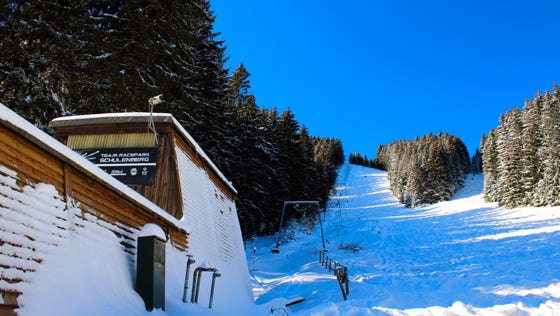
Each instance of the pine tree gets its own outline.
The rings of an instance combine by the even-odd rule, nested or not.
[[[477,148],[471,160],[471,172],[475,174],[482,173],[483,168],[482,165],[482,153],[479,148]]]
[[[292,199],[297,199],[299,198],[291,193],[294,192],[298,194],[304,191],[303,179],[300,178],[303,166],[299,142],[300,140],[298,134],[300,128],[299,123],[295,120],[295,116],[289,107],[281,113],[275,129],[275,134],[278,139],[280,144],[281,156],[280,158],[281,164],[286,171],[288,177],[286,180],[290,184],[286,187],[291,189],[286,194],[285,200]]]
[[[335,184],[337,173],[337,168],[344,163],[345,159],[342,144],[340,140],[332,138],[327,138],[313,137],[312,140],[314,144],[314,160],[319,164],[321,171],[324,183],[329,184]],[[325,202],[328,197],[327,193],[332,188],[328,187],[323,187],[323,194]]]
[[[374,159],[373,163],[373,167],[380,170],[384,170],[387,171],[388,161],[388,155],[387,146],[385,145],[379,145],[378,148],[376,156]]]
[[[547,91],[544,96],[542,112],[541,127],[543,138],[542,149],[539,153],[539,158],[542,162],[543,175],[538,184],[538,190],[540,199],[539,204],[553,206],[560,205],[560,112],[560,104],[559,100],[560,92],[556,85],[553,94]]]
[[[243,63],[240,63],[233,73],[228,82],[227,104],[231,109],[242,108],[244,105],[245,98],[249,97],[250,82],[249,79],[250,75],[246,68],[244,67]]]
[[[521,158],[522,144],[521,140],[522,132],[521,112],[517,107],[508,112],[501,118],[502,127],[501,132],[498,136],[498,172],[499,176],[498,181],[498,197],[500,205],[508,207],[515,207],[521,204],[525,195],[523,191],[523,186],[521,172],[520,168],[521,164]]]
[[[197,0],[186,3],[137,1],[80,1],[64,3],[52,0],[30,2],[14,0],[0,7],[7,21],[0,29],[2,40],[0,44],[0,75],[2,83],[0,87],[0,100],[38,126],[44,129],[52,118],[63,115],[123,111],[146,111],[147,99],[153,95],[163,93],[166,102],[158,106],[158,110],[171,113],[181,121],[188,109],[189,129],[199,140],[202,133],[211,142],[218,142],[214,132],[226,120],[210,115],[212,127],[208,127],[206,115],[211,108],[215,113],[224,95],[227,71],[223,67],[223,42],[217,39],[212,29],[214,19],[207,1]]]
[[[522,114],[522,124],[523,128],[522,135],[522,152],[520,164],[522,179],[522,187],[524,194],[523,205],[536,205],[535,194],[535,188],[540,179],[541,175],[540,171],[541,165],[541,161],[539,158],[539,150],[542,138],[541,131],[542,96],[539,91],[534,101],[526,100]]]
[[[462,187],[466,176],[470,169],[470,159],[465,145],[458,137],[440,133],[436,136],[431,134],[408,141],[397,141],[382,147],[374,161],[369,161],[373,164],[377,161],[382,161],[387,167],[387,176],[389,180],[391,189],[397,200],[406,205],[412,207],[422,204],[427,204],[450,199],[456,191]],[[357,153],[350,157],[356,159]],[[379,157],[380,151],[385,156]]]
[[[67,19],[63,13],[71,13],[79,3],[69,3],[65,7],[53,1],[9,1],[0,5],[0,14],[3,20],[0,30],[0,89],[0,101],[42,129],[46,129],[49,121],[54,117],[69,114],[61,94],[67,87],[65,66],[62,62],[67,59],[72,60],[74,56],[68,56],[72,51],[71,47],[79,43],[79,38],[73,36],[71,32],[76,24],[72,18]]]
[[[500,117],[501,125],[495,130],[491,130],[489,136],[481,141],[483,148],[483,167],[485,179],[484,195],[487,201],[496,201],[507,207],[514,207],[522,205],[549,206],[560,205],[560,92],[558,86],[554,84],[554,92],[547,91],[543,96],[539,91],[533,101],[526,100],[523,110],[515,109],[508,112]]]
[[[497,129],[499,130],[491,129],[484,143],[483,148],[483,164],[484,182],[484,186],[483,195],[486,201],[491,202],[498,202],[498,159],[497,136],[500,128]]]
[[[404,188],[404,193],[401,202],[408,207],[414,207],[418,205],[426,202],[424,195],[425,190],[422,184],[422,177],[423,169],[419,161],[419,157],[417,152],[413,152],[418,148],[411,148],[412,152],[410,157],[410,161],[407,170],[406,180],[406,184]]]
[[[324,174],[320,171],[319,166],[315,161],[314,146],[313,141],[309,134],[307,127],[303,124],[298,132],[300,150],[302,163],[302,168],[301,173],[299,176],[305,184],[305,188],[303,192],[301,192],[301,197],[306,200],[317,200],[325,198],[321,193],[324,192],[323,183],[325,183]]]
[[[451,194],[450,190],[448,188],[450,184],[448,178],[451,167],[448,165],[448,161],[445,150],[442,143],[438,141],[430,139],[429,154],[427,162],[427,182],[431,192],[434,192],[430,199],[433,201],[443,201],[449,199]]]

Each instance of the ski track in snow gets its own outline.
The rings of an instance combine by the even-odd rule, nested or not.
[[[304,297],[306,301],[289,307],[286,311],[293,315],[512,315],[549,315],[560,314],[560,251],[560,208],[529,208],[505,209],[482,200],[482,175],[468,176],[465,187],[450,201],[411,209],[401,206],[391,194],[385,172],[358,166],[344,165],[340,171],[335,193],[331,197],[327,211],[323,215],[324,236],[329,256],[348,267],[350,282],[350,292],[347,302],[343,300],[335,277],[318,263],[319,251],[322,247],[320,230],[317,226],[310,235],[292,226],[284,236],[295,235],[293,239],[283,238],[279,254],[271,253],[276,237],[259,238],[247,243],[248,260],[257,304],[274,308],[277,298]]]

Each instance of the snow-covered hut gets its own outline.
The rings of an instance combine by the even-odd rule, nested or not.
[[[91,159],[101,167],[156,204],[180,221],[180,225],[189,231],[187,252],[196,260],[195,266],[204,266],[216,268],[221,272],[222,276],[217,284],[216,304],[237,305],[246,298],[252,301],[251,288],[245,254],[235,202],[237,191],[192,137],[170,113],[109,113],[103,114],[62,117],[52,121],[51,126],[55,131],[54,137],[71,148],[88,156],[97,151],[105,154],[106,161],[100,161],[99,154]],[[132,178],[141,178],[142,163],[137,167],[133,164],[129,165],[118,158],[120,153],[130,157],[140,157],[145,151],[141,149],[157,148],[156,156],[146,160],[146,164],[155,163],[154,170],[146,169],[146,180]],[[236,289],[235,293],[231,293],[232,283]],[[203,288],[204,296],[210,291]],[[244,295],[244,299],[239,299],[238,294]],[[231,284],[229,288],[224,287],[227,283]],[[206,297],[201,297],[200,301],[206,300]]]
[[[187,250],[187,232],[177,219],[99,169],[76,153],[41,131],[0,103],[0,216],[2,220],[0,224],[0,268],[0,310],[2,315],[11,315],[20,304],[18,298],[34,279],[41,263],[46,260],[53,248],[61,244],[69,235],[80,231],[93,222],[98,226],[114,233],[120,241],[123,250],[132,261],[135,253],[136,233],[146,223],[154,223],[164,228],[171,244],[181,251]]]
[[[188,253],[196,260],[195,266],[214,267],[220,271],[221,277],[216,286],[213,308],[226,309],[240,302],[252,303],[247,267],[235,205],[236,191],[190,136],[170,114],[138,113],[78,116],[53,120],[52,125],[60,142],[41,131],[0,103],[0,315],[32,314],[37,311],[67,314],[90,308],[141,308],[132,285],[136,247],[136,238],[146,223],[156,224],[164,231],[170,252],[166,267],[172,271],[166,277],[166,291],[173,300],[182,292]],[[207,299],[209,282],[202,282],[200,302]],[[120,287],[118,292],[85,290],[99,287]],[[146,129],[151,119],[157,133]],[[110,272],[111,276],[96,275],[96,270]],[[56,267],[59,262],[67,264],[63,269]],[[80,305],[71,304],[78,296]],[[127,179],[120,178],[123,173],[128,173]]]

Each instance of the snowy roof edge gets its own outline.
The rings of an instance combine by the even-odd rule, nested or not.
[[[4,105],[0,102],[0,119],[1,123],[27,138],[32,142],[44,149],[54,154],[58,155],[59,158],[72,165],[81,171],[97,179],[106,185],[116,190],[127,197],[132,201],[137,203],[149,210],[166,221],[176,226],[181,229],[185,229],[185,225],[181,224],[180,221],[140,194],[119,181],[68,147],[44,132]]]
[[[164,113],[130,112],[126,112],[124,113],[112,113],[96,114],[69,116],[56,118],[50,122],[49,127],[58,127],[75,126],[96,124],[125,123],[148,123],[148,118],[152,117],[154,123],[171,123],[189,143],[195,147],[196,151],[201,157],[212,169],[235,195],[237,191],[233,185],[225,176],[207,155],[197,142],[175,118],[172,114]]]

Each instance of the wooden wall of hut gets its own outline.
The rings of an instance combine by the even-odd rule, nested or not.
[[[177,169],[174,148],[174,140],[171,135],[170,125],[165,123],[159,123],[155,125],[158,132],[157,141],[158,150],[156,167],[153,185],[130,185],[130,187],[144,196],[178,219],[183,218],[183,207],[180,184],[176,170]],[[133,123],[129,124],[100,124],[56,127],[54,137],[74,150],[95,148],[126,147],[139,147],[156,146],[155,141],[147,146],[143,136],[148,135],[150,139],[154,139],[153,134],[146,131],[146,124]],[[104,135],[114,137],[106,137],[107,141],[102,140]],[[78,136],[87,136],[81,138]]]
[[[70,230],[82,220],[92,221],[118,235],[124,250],[131,260],[135,260],[136,234],[146,223],[154,223],[163,228],[172,244],[178,249],[184,252],[187,248],[187,232],[165,216],[161,215],[134,195],[121,191],[111,183],[97,177],[94,172],[83,168],[83,164],[78,164],[24,130],[2,118],[0,124],[0,216],[2,220],[0,224],[0,267],[3,271],[0,275],[0,315],[15,315],[14,311],[18,306],[18,297],[21,293],[20,283],[30,281],[36,268],[44,259],[45,247],[54,247],[66,236],[65,231]],[[55,201],[50,213],[45,212],[43,208],[31,205],[27,202],[26,191],[45,184],[51,186],[56,194],[50,198]],[[163,165],[173,163],[172,158],[167,155],[161,155]],[[161,138],[167,149],[171,145],[169,135]],[[78,205],[81,212],[68,214],[69,209],[76,210]],[[183,209],[179,206],[171,205],[170,209]],[[166,186],[178,186],[178,183],[170,183]],[[153,192],[157,197],[161,193]]]
[[[172,215],[178,219],[183,218],[183,202],[181,196],[181,189],[177,171],[177,167],[176,156],[174,148],[174,140],[169,132],[165,134],[160,134],[158,138],[158,152],[156,170],[153,185],[134,185],[130,187],[135,190],[162,208],[166,210]]]

